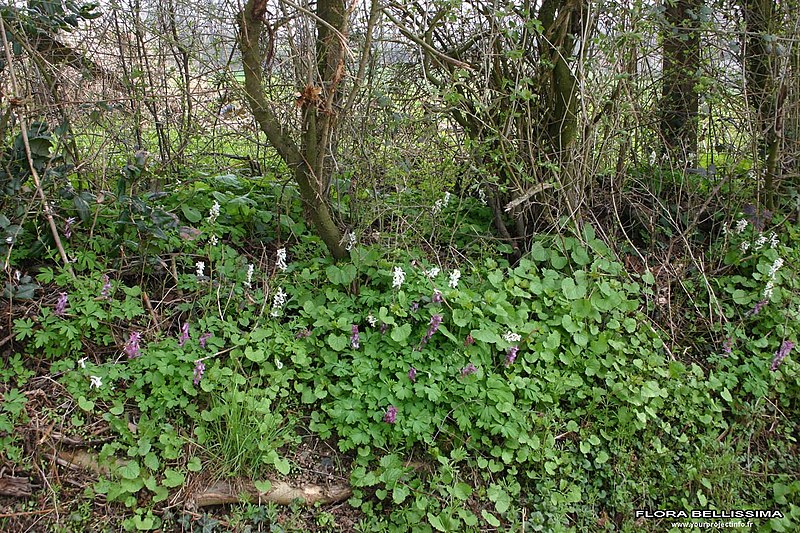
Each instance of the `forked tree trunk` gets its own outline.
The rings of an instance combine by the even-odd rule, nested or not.
[[[347,18],[344,3],[340,0],[320,0],[317,4],[318,25],[316,47],[319,68],[298,99],[303,119],[300,145],[290,136],[269,104],[264,90],[262,66],[264,59],[260,38],[264,24],[262,18],[266,10],[266,0],[249,0],[240,14],[239,27],[239,45],[242,55],[247,100],[260,129],[265,133],[270,143],[293,172],[302,200],[316,231],[336,260],[349,256],[343,245],[342,233],[334,221],[328,204],[327,189],[329,174],[326,163],[329,143],[335,124],[336,115],[334,107],[344,70],[344,40],[347,30]]]

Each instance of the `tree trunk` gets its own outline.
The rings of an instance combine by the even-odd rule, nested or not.
[[[340,0],[323,0],[317,3],[317,16],[327,24],[319,23],[317,35],[317,52],[319,73],[311,79],[321,78],[320,85],[308,83],[297,102],[301,109],[303,127],[299,147],[272,110],[267,100],[262,83],[262,66],[264,55],[259,43],[266,6],[266,0],[249,0],[240,15],[239,28],[239,46],[241,51],[245,78],[245,91],[248,103],[260,128],[266,135],[270,143],[293,172],[302,200],[317,233],[336,260],[346,258],[348,254],[343,245],[342,233],[334,221],[328,205],[327,187],[329,172],[325,165],[335,117],[334,104],[344,69],[344,37],[346,33],[346,21],[344,3]],[[328,26],[336,28],[335,33]]]
[[[776,69],[772,62],[778,55],[772,52],[773,43],[767,37],[775,34],[779,25],[779,12],[774,0],[744,0],[743,7],[747,33],[745,62],[746,84],[748,103],[755,114],[757,154],[765,159],[764,176],[764,202],[767,209],[774,209],[775,193],[782,129],[781,99],[775,82],[777,76]]]
[[[673,159],[694,165],[697,151],[697,142],[699,95],[697,88],[700,65],[699,21],[697,15],[702,5],[701,0],[669,0],[665,5],[666,24],[662,33],[663,43],[662,73],[661,122],[660,131],[663,139],[665,152]]]

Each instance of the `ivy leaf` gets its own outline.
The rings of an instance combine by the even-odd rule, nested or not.
[[[348,337],[341,335],[337,335],[332,333],[328,335],[327,340],[328,345],[335,351],[341,351],[345,349],[348,344]]]

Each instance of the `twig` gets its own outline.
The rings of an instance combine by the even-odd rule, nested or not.
[[[58,232],[51,210],[44,193],[38,173],[33,162],[32,154],[27,131],[27,122],[24,114],[15,113],[20,124],[21,134],[27,160],[36,189],[42,203],[44,213],[49,225],[55,243],[65,267],[73,279],[76,277],[67,256]],[[18,96],[18,88],[11,53],[6,34],[6,30],[3,18],[0,16],[0,33],[2,37],[9,74],[11,87],[14,96]]]

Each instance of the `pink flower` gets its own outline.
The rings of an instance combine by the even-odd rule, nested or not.
[[[475,341],[471,334],[470,333],[465,339],[464,344],[466,346],[474,345]]]
[[[776,371],[785,358],[793,348],[796,345],[791,341],[787,341],[789,340],[783,342],[779,349],[776,353],[770,368],[771,371]]]
[[[59,293],[59,298],[54,309],[54,313],[56,316],[63,317],[65,313],[68,303],[68,293],[64,292]]]
[[[388,423],[393,424],[396,422],[397,412],[397,408],[394,406],[389,406],[384,416],[383,420]]]
[[[519,350],[518,346],[511,346],[508,350],[506,358],[505,366],[507,367],[514,363],[517,356]]]
[[[187,322],[183,324],[180,335],[178,344],[182,347],[190,337],[189,334],[189,323]]]
[[[141,355],[140,351],[140,347],[141,333],[133,331],[135,332],[131,332],[129,339],[124,348],[124,352],[127,354],[128,358],[135,358]]]
[[[470,363],[468,365],[463,368],[462,367],[461,373],[460,371],[462,377],[467,377],[465,376],[471,375],[477,372],[477,369],[474,364]]]
[[[202,348],[206,348],[206,344],[208,339],[212,337],[212,333],[208,332],[205,332],[199,339],[199,343]]]
[[[201,361],[197,361],[194,371],[194,382],[193,380],[195,386],[199,384],[199,383],[202,378],[205,371],[205,364]]]

